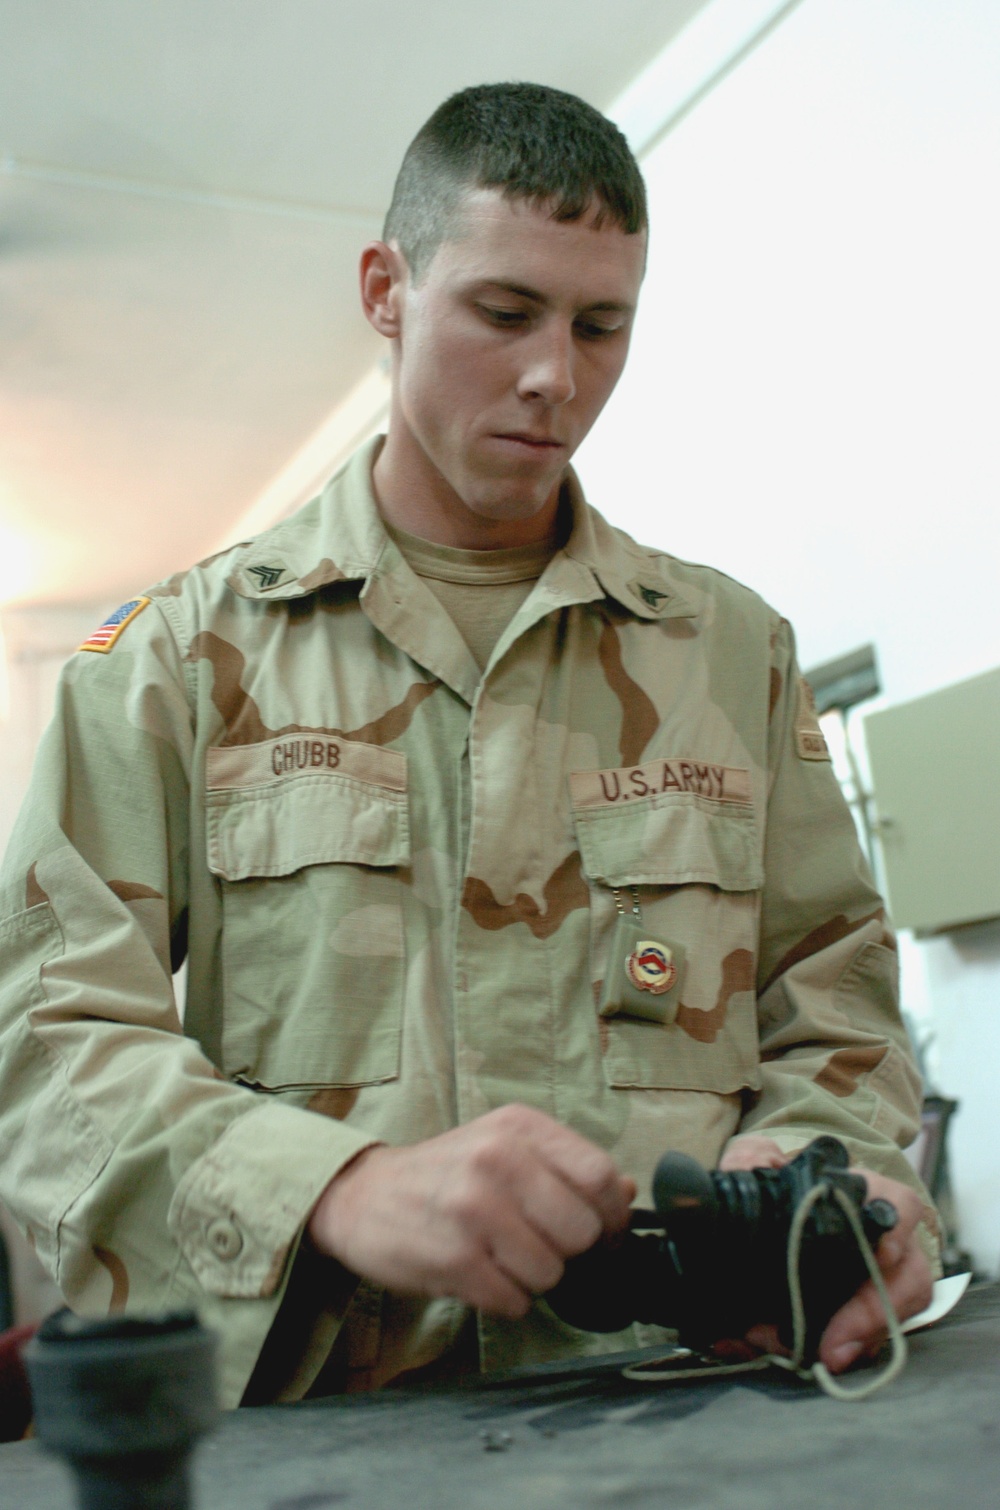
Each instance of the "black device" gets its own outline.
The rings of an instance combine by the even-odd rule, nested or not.
[[[80,1510],[186,1510],[189,1505],[189,1457],[196,1438],[214,1426],[218,1414],[214,1378],[215,1336],[202,1327],[193,1311],[179,1311],[152,1317],[122,1316],[88,1320],[63,1309],[46,1319],[24,1353],[32,1391],[36,1434],[42,1445],[65,1459],[75,1475]]]
[[[804,1364],[814,1362],[826,1323],[868,1277],[868,1268],[848,1218],[833,1192],[838,1190],[851,1205],[872,1248],[898,1221],[896,1210],[887,1200],[868,1200],[864,1176],[849,1172],[849,1153],[838,1139],[823,1135],[781,1168],[709,1172],[688,1156],[672,1151],[660,1159],[652,1182],[655,1212],[635,1211],[624,1239],[617,1243],[603,1241],[568,1262],[562,1279],[544,1298],[561,1319],[582,1330],[611,1332],[640,1320],[676,1329],[684,1345],[701,1350],[725,1338],[742,1338],[754,1324],[773,1323],[786,1347],[792,1344],[792,1310],[788,1279],[789,1235],[795,1213],[812,1190],[823,1185],[803,1225],[798,1264],[806,1321]]]

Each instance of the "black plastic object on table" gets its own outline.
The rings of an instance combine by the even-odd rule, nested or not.
[[[80,1510],[188,1510],[190,1453],[197,1438],[212,1428],[218,1416],[214,1377],[215,1337],[201,1326],[193,1311],[175,1312],[152,1317],[125,1316],[86,1320],[63,1309],[47,1319],[25,1351],[35,1410],[35,1433],[42,1445],[65,1460],[75,1475]]]
[[[658,1162],[653,1183],[655,1212],[634,1211],[631,1229],[620,1244],[601,1243],[568,1263],[562,1281],[544,1298],[561,1319],[583,1330],[615,1332],[638,1320],[676,1329],[685,1345],[702,1349],[725,1338],[742,1338],[754,1324],[773,1323],[786,1346],[792,1342],[792,1314],[788,1281],[789,1235],[796,1210],[818,1185],[824,1186],[804,1223],[797,1262],[807,1323],[803,1362],[813,1363],[827,1322],[868,1278],[867,1265],[835,1190],[851,1204],[872,1249],[897,1220],[895,1208],[885,1200],[868,1201],[864,1177],[849,1171],[847,1150],[835,1137],[819,1137],[782,1168],[710,1173],[684,1154],[668,1153]]]

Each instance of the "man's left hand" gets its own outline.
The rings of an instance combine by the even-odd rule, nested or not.
[[[915,1231],[925,1209],[917,1193],[905,1184],[861,1167],[852,1171],[863,1176],[867,1184],[867,1200],[881,1198],[890,1202],[898,1213],[897,1226],[882,1238],[874,1252],[896,1315],[902,1321],[928,1307],[934,1290],[931,1268],[919,1244]],[[887,1329],[882,1303],[871,1279],[830,1320],[820,1344],[820,1360],[833,1373],[841,1373],[861,1358],[876,1356],[886,1339]],[[789,1159],[772,1140],[754,1134],[734,1140],[720,1161],[720,1170],[743,1169],[755,1167],[779,1167]],[[756,1351],[788,1351],[780,1346],[774,1326],[754,1326],[745,1339]],[[723,1349],[728,1355],[734,1351],[729,1344]]]

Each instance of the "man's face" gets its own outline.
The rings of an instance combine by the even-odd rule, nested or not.
[[[593,211],[577,222],[555,222],[543,208],[507,199],[497,190],[473,190],[467,196],[455,235],[441,244],[417,284],[404,269],[394,288],[398,325],[393,410],[384,461],[407,486],[456,524],[464,543],[517,543],[551,524],[565,467],[610,395],[625,362],[644,265],[645,235],[628,235],[608,221],[596,230]]]

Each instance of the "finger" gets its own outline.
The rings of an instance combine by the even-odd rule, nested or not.
[[[526,1221],[561,1260],[589,1249],[602,1236],[603,1224],[598,1213],[577,1189],[546,1165],[539,1163],[530,1169],[517,1194],[521,1210]]]
[[[862,1176],[866,1182],[867,1192],[866,1200],[883,1199],[888,1201],[897,1212],[897,1222],[891,1233],[887,1234],[879,1245],[880,1250],[884,1247],[888,1257],[894,1253],[898,1262],[909,1243],[910,1237],[924,1214],[924,1205],[915,1190],[899,1181],[863,1168],[854,1168],[851,1172]]]
[[[554,1287],[562,1277],[564,1266],[563,1255],[525,1221],[517,1220],[502,1224],[492,1233],[491,1248],[493,1260],[513,1282],[530,1295],[542,1294]]]
[[[750,1362],[766,1349],[759,1349],[747,1339],[726,1338],[719,1340],[712,1344],[710,1351],[714,1356],[725,1362]]]
[[[862,1356],[876,1352],[887,1336],[887,1324],[883,1304],[872,1282],[868,1280],[832,1319],[823,1335],[820,1352],[821,1360],[836,1373],[841,1371]],[[887,1288],[893,1311],[901,1321],[916,1314],[929,1304],[934,1289],[930,1268],[924,1255],[914,1241],[903,1260],[887,1278]]]
[[[488,1252],[515,1283],[529,1293],[544,1293],[561,1279],[564,1259],[589,1249],[602,1235],[601,1218],[575,1188],[543,1162],[529,1140],[488,1141],[478,1148],[469,1168],[451,1180],[438,1206],[437,1241],[452,1231],[456,1245],[470,1240],[475,1250]]]
[[[781,1356],[790,1356],[789,1350],[780,1340],[777,1329],[773,1324],[759,1324],[750,1328],[743,1338],[727,1338],[721,1339],[712,1344],[711,1351],[714,1355],[728,1361],[749,1361],[763,1354],[775,1354]]]
[[[779,1168],[788,1162],[788,1157],[772,1139],[756,1135],[745,1135],[729,1144],[721,1156],[718,1167],[721,1171],[742,1170],[765,1167],[770,1168]]]
[[[785,1356],[790,1356],[789,1350],[781,1341],[776,1326],[769,1324],[757,1324],[748,1330],[745,1341],[758,1352],[779,1354]]]
[[[392,1267],[404,1280],[394,1279],[391,1274],[378,1276],[392,1288],[412,1293],[454,1297],[492,1314],[514,1319],[524,1316],[532,1303],[533,1281],[561,1268],[560,1260],[545,1256],[539,1237],[532,1233],[505,1194],[501,1193],[492,1205],[486,1219],[473,1203],[461,1203],[448,1215],[440,1212],[431,1229],[421,1219],[399,1234],[401,1244]],[[494,1246],[503,1249],[499,1258]]]
[[[596,1215],[602,1231],[610,1235],[623,1231],[628,1225],[631,1204],[635,1197],[636,1187],[634,1181],[621,1175],[611,1160],[601,1153],[600,1159],[593,1159],[588,1152],[585,1156],[571,1161],[554,1161],[551,1167],[569,1184]]]
[[[481,1120],[481,1135],[468,1162],[465,1181],[450,1185],[446,1199],[468,1205],[467,1218],[473,1219],[484,1191],[503,1192],[518,1210],[527,1212],[541,1234],[550,1238],[564,1257],[591,1246],[604,1230],[617,1230],[626,1225],[635,1184],[621,1176],[610,1157],[586,1139],[531,1108],[509,1105]],[[489,1228],[490,1206],[480,1212]]]
[[[602,1230],[611,1233],[621,1231],[628,1223],[630,1206],[635,1194],[635,1183],[624,1177],[608,1154],[584,1137],[546,1117],[544,1128],[540,1128],[534,1145],[543,1161],[566,1183],[573,1187],[598,1216]]]
[[[452,1284],[438,1282],[428,1293],[453,1296],[468,1305],[488,1314],[514,1320],[522,1318],[530,1308],[533,1298],[530,1290],[518,1283],[487,1255],[482,1263],[465,1269]]]

